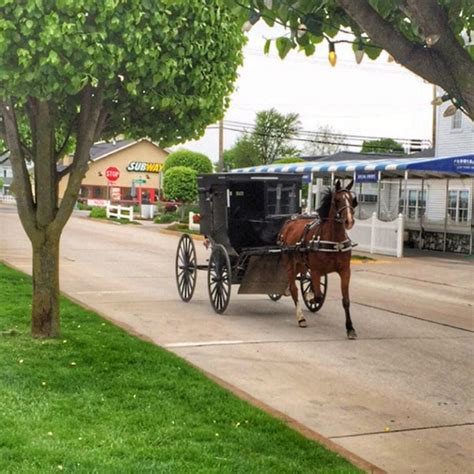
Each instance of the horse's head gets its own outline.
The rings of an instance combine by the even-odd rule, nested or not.
[[[346,229],[346,230],[350,230],[354,225],[354,210],[357,205],[357,199],[350,191],[353,185],[353,180],[345,187],[347,188],[342,188],[341,182],[338,179],[335,184],[334,203],[336,208],[337,216],[340,217]]]

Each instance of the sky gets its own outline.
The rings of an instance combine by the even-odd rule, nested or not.
[[[313,56],[307,57],[301,52],[291,51],[284,60],[279,59],[273,42],[269,56],[263,53],[264,39],[275,38],[285,32],[281,29],[271,28],[260,20],[248,34],[248,42],[244,51],[244,63],[240,68],[230,106],[225,114],[224,120],[253,123],[256,112],[273,108],[282,113],[298,112],[304,130],[316,131],[319,127],[329,125],[337,133],[399,138],[431,139],[433,86],[394,62],[389,63],[386,51],[374,62],[365,56],[360,66],[356,64],[351,45],[340,43],[336,45],[337,63],[335,67],[330,66],[327,58],[328,48],[326,43],[319,44]],[[186,148],[204,153],[214,161],[218,161],[218,131],[215,125],[209,127],[204,136],[199,140],[185,143],[173,149]],[[240,133],[225,130],[224,135],[224,149],[230,148]]]

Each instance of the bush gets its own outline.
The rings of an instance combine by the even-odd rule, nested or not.
[[[306,161],[302,159],[297,157],[287,157],[285,158],[274,161],[276,162],[272,163],[276,165],[283,164],[298,163],[302,163]]]
[[[93,207],[89,215],[90,217],[95,218],[105,218],[107,217],[106,212],[106,208],[100,207]]]
[[[169,213],[165,214],[162,214],[155,217],[153,222],[157,224],[165,224],[175,222],[179,220],[179,217],[174,213]]]
[[[213,171],[213,167],[209,158],[205,155],[200,153],[187,150],[180,150],[170,154],[166,160],[163,167],[163,171],[164,175],[169,170],[176,167],[187,167],[193,169],[197,174],[212,173]]]
[[[164,192],[167,198],[186,203],[187,202],[193,202],[196,198],[198,193],[197,184],[197,174],[193,169],[183,166],[177,166],[166,171],[164,178]]]

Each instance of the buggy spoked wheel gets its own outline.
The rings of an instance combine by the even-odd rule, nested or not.
[[[193,295],[195,289],[197,273],[196,254],[195,246],[193,241],[187,234],[183,234],[179,241],[175,264],[176,280],[179,294],[182,300],[186,302],[190,301]]]
[[[208,287],[210,300],[215,312],[222,314],[226,309],[230,300],[231,290],[231,266],[229,256],[227,251],[223,245],[218,244],[214,246],[209,260],[208,275]]]
[[[268,294],[269,298],[273,301],[276,302],[280,300],[282,296],[281,294]]]
[[[300,283],[301,291],[305,305],[311,312],[315,312],[319,311],[322,307],[324,303],[326,295],[327,289],[327,275],[323,275],[320,279],[320,283],[321,297],[317,300],[311,298],[311,292],[314,296],[312,289],[311,275],[309,270],[305,274],[300,276]]]

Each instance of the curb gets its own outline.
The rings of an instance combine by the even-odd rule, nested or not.
[[[168,229],[160,229],[159,233],[171,235],[180,236],[184,234],[184,232],[177,231]],[[206,240],[204,236],[200,234],[186,234],[188,235],[194,240],[202,241]]]

